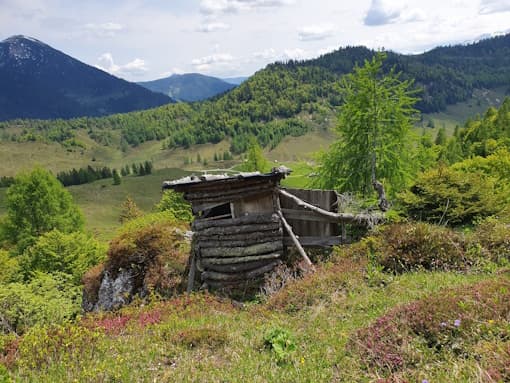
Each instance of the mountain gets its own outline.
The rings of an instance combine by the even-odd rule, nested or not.
[[[16,134],[16,140],[29,140],[36,136],[46,140],[56,140],[74,135],[76,130],[86,128],[85,134],[99,143],[136,146],[143,142],[151,140],[165,140],[162,145],[166,148],[184,147],[211,142],[217,143],[229,137],[231,153],[240,153],[245,150],[251,136],[255,136],[261,145],[273,148],[287,135],[302,135],[313,129],[327,130],[335,124],[337,109],[342,103],[342,96],[338,90],[338,82],[357,65],[372,57],[376,52],[364,47],[346,47],[312,60],[271,64],[253,75],[239,86],[220,96],[197,103],[178,103],[144,111],[120,114],[94,119],[80,119],[60,121],[58,125],[39,121],[27,120],[13,124],[0,124],[0,129],[5,128],[18,131],[25,127],[23,135]],[[420,111],[426,113],[441,111],[450,105],[471,99],[475,91],[482,94],[487,90],[498,89],[502,100],[505,92],[510,95],[510,34],[481,41],[475,44],[436,48],[420,55],[405,55],[389,52],[383,68],[386,72],[394,68],[401,73],[402,78],[414,79],[421,101],[417,106]],[[461,120],[472,116],[473,112],[467,109]],[[119,137],[117,142],[112,142],[113,137]],[[486,102],[479,98],[475,102]]]
[[[151,108],[172,102],[169,97],[151,92],[144,88],[113,76],[96,68],[85,64],[59,51],[36,39],[19,35],[8,38],[0,43],[0,120],[20,118],[68,118],[82,116],[98,116]]]
[[[177,100],[191,102],[204,100],[225,92],[235,87],[235,85],[214,77],[207,76],[196,73],[190,73],[188,74],[175,74],[169,77],[147,82],[139,82],[138,84],[154,92],[162,93]]]
[[[222,78],[222,80],[228,83],[236,85],[240,85],[241,84],[249,78],[249,76],[241,76],[243,77],[238,77]]]

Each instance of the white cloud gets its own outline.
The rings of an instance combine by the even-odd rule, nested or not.
[[[302,27],[298,32],[298,39],[302,41],[310,41],[323,40],[328,38],[332,36],[334,32],[335,28],[332,24],[321,24],[317,25],[313,25]]]
[[[482,14],[489,14],[493,13],[506,12],[510,11],[510,0],[481,0],[480,4],[479,13]]]
[[[405,3],[399,0],[372,0],[371,5],[364,18],[364,24],[367,26],[376,26],[390,24],[399,22],[402,23],[422,21],[426,20],[426,13],[420,8],[411,8]]]
[[[230,25],[222,22],[213,22],[209,23],[205,23],[201,25],[197,28],[197,31],[205,33],[218,32],[216,31],[228,30],[230,29]]]
[[[209,72],[214,69],[218,70],[220,69],[224,69],[228,67],[232,67],[232,65],[234,58],[231,54],[225,53],[214,53],[214,54],[198,58],[192,60],[191,63],[196,70],[204,72]]]
[[[141,76],[145,74],[148,70],[148,69],[144,60],[139,58],[135,58],[134,60],[123,65],[119,65],[115,64],[112,54],[108,52],[106,52],[99,57],[96,67],[109,73],[113,75],[121,77],[128,76]]]
[[[275,49],[271,48],[267,48],[269,49],[264,49],[263,51],[259,51],[255,52],[252,54],[253,58],[257,59],[266,60],[273,60],[277,58],[277,55]]]
[[[113,37],[119,32],[125,28],[121,24],[110,22],[99,24],[91,23],[85,24],[84,27],[85,31],[95,35],[95,36],[103,38],[106,37]]]
[[[396,5],[392,2],[383,0],[372,0],[371,6],[365,16],[364,21],[365,25],[372,26],[382,25],[392,23],[398,20],[400,16],[401,12],[401,6]]]
[[[293,3],[293,0],[202,0],[200,6],[201,13],[207,14],[230,13],[237,13],[243,11],[248,11],[261,8],[267,8],[285,6]]]

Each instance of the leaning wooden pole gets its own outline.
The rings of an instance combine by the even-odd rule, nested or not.
[[[284,217],[282,211],[277,209],[277,213],[280,218],[283,225],[285,229],[291,238],[298,251],[304,260],[309,269],[315,271],[315,266],[314,268],[313,264],[307,255],[304,249],[300,243],[296,236],[293,232],[291,227]]]
[[[308,203],[304,201],[290,193],[282,189],[278,189],[278,193],[283,196],[295,202],[299,206],[312,211],[318,214],[329,217],[334,218],[341,222],[352,223],[358,224],[363,223],[368,226],[370,226],[383,220],[382,215],[364,214],[338,213],[330,212]]]

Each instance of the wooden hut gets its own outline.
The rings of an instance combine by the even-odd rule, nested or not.
[[[165,181],[162,188],[184,193],[184,198],[190,202],[195,219],[192,225],[194,236],[191,258],[188,290],[192,290],[196,272],[200,272],[200,280],[208,287],[223,287],[240,285],[248,281],[255,281],[276,267],[280,263],[284,253],[285,246],[292,245],[296,247],[309,268],[314,269],[304,249],[307,246],[326,246],[340,243],[346,238],[341,236],[341,223],[346,222],[355,222],[367,225],[367,216],[336,213],[337,197],[335,191],[289,189],[285,190],[280,186],[280,182],[291,170],[281,166],[266,174],[254,173],[242,173],[234,176],[222,175],[212,175],[192,176],[173,181]]]

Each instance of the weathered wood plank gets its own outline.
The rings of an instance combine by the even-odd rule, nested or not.
[[[253,214],[237,218],[233,218],[213,220],[208,220],[206,221],[198,219],[195,220],[192,225],[193,230],[198,231],[206,229],[212,227],[225,227],[252,224],[266,223],[279,222],[279,217],[274,214]]]
[[[204,248],[200,249],[200,254],[202,258],[233,257],[241,257],[248,256],[271,253],[277,251],[283,250],[283,245],[282,241],[275,241],[273,242],[268,242],[256,244],[248,246],[236,247]]]
[[[338,219],[336,217],[332,217],[321,215],[315,212],[311,211],[292,209],[288,209],[282,208],[282,212],[287,220],[297,220],[310,221],[330,223],[338,223]]]
[[[299,241],[302,246],[309,247],[328,247],[343,244],[347,242],[343,241],[342,242],[342,238],[337,236],[321,237],[306,237],[300,236]],[[294,241],[289,237],[283,239],[284,245],[289,246],[294,245]]]
[[[281,227],[278,227],[277,229],[261,231],[257,231],[250,233],[228,234],[205,234],[202,232],[195,232],[193,237],[200,241],[242,241],[244,240],[249,241],[258,239],[263,238],[272,238],[277,237],[281,238],[283,234],[283,231]]]
[[[274,185],[270,184],[264,184],[260,185],[256,185],[250,186],[244,185],[238,188],[225,190],[225,189],[212,190],[208,190],[200,192],[191,192],[185,193],[185,198],[190,201],[205,201],[219,199],[228,199],[232,196],[242,196],[247,193],[252,192],[257,192],[264,191],[273,190]]]
[[[268,242],[282,241],[283,238],[281,232],[276,235],[264,235],[262,234],[253,238],[245,238],[237,240],[232,240],[222,237],[225,239],[219,240],[201,239],[197,242],[200,248],[207,248],[230,247],[240,247],[252,245],[261,243]]]
[[[294,243],[295,246],[305,262],[307,266],[313,270],[314,270],[314,266],[296,237],[293,232],[292,229],[285,219],[281,211],[282,210],[278,210],[278,214],[285,229]]]
[[[210,264],[206,267],[208,271],[213,271],[227,273],[236,273],[248,271],[259,268],[266,265],[273,261],[270,259],[266,260],[254,261],[250,262],[233,264],[221,265]]]
[[[275,261],[268,264],[253,270],[247,272],[239,273],[224,273],[212,271],[206,271],[201,274],[201,279],[204,281],[210,280],[217,281],[238,281],[249,280],[261,276],[270,271],[280,263],[280,261]]]
[[[271,223],[255,224],[234,226],[220,227],[210,227],[197,232],[197,237],[212,235],[231,235],[270,231],[278,230],[280,227],[280,222],[273,222]]]
[[[224,265],[233,264],[246,263],[254,261],[260,261],[270,259],[276,259],[280,258],[281,254],[279,253],[270,253],[272,254],[267,254],[251,256],[240,257],[226,258],[204,258],[197,260],[200,264],[200,267],[204,269],[212,265]]]

